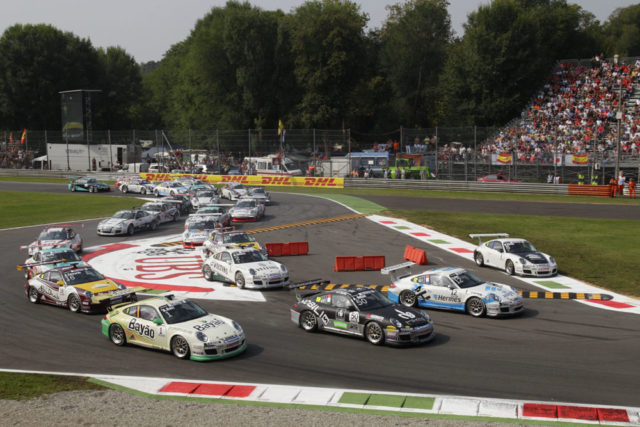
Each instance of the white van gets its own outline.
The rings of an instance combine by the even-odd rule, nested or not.
[[[244,161],[252,165],[252,170],[258,175],[273,175],[296,176],[302,176],[303,174],[300,169],[290,169],[287,164],[291,165],[294,163],[290,160],[285,158],[283,162],[280,156],[274,154],[263,157],[245,157]]]

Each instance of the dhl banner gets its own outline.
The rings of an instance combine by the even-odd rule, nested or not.
[[[238,182],[246,185],[265,186],[315,187],[336,188],[344,188],[344,178],[331,177],[303,177],[281,176],[243,175],[221,175],[166,173],[140,173],[141,177],[151,182],[156,181],[170,181],[180,177],[191,177],[214,184],[230,182]]]

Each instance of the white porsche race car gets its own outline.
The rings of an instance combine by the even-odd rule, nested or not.
[[[221,189],[221,196],[230,200],[237,200],[243,196],[247,195],[247,189],[242,183],[236,182],[227,182]]]
[[[462,268],[450,267],[431,269],[418,274],[411,274],[410,269],[414,262],[408,262],[384,268],[380,272],[391,275],[392,283],[389,288],[388,297],[393,301],[409,307],[417,306],[421,307],[447,309],[465,312],[475,317],[487,316],[492,317],[512,315],[523,312],[524,307],[522,296],[510,286],[503,284],[483,281]]]
[[[229,212],[233,222],[253,222],[264,216],[265,210],[265,205],[255,199],[241,198]]]
[[[22,246],[21,245],[20,250],[27,249],[30,256],[32,256],[38,251],[48,248],[70,248],[77,253],[81,253],[83,246],[83,241],[80,235],[73,230],[69,225],[48,225],[41,231],[36,240],[28,245]]]
[[[207,258],[203,263],[202,270],[205,279],[209,281],[218,280],[234,283],[240,288],[265,289],[285,286],[289,284],[289,274],[287,269],[283,264],[270,260],[258,250],[252,248],[236,249],[228,249],[222,248]]]
[[[143,210],[139,208],[133,208],[131,209],[118,211],[110,218],[105,219],[100,222],[97,227],[97,234],[106,236],[111,235],[124,235],[122,234],[132,235],[137,231],[146,229],[155,230],[158,226],[160,222],[158,214]]]
[[[508,234],[503,233],[499,234],[470,234],[469,236],[473,238],[478,238],[480,242],[474,252],[474,260],[478,266],[487,266],[504,269],[507,274],[512,275],[516,274],[523,276],[552,276],[557,274],[558,268],[556,261],[552,256],[538,251],[531,243],[524,239],[514,238],[509,238]],[[482,243],[482,238],[491,238],[496,236],[497,238]]]
[[[183,248],[194,248],[197,246],[202,246],[205,240],[209,239],[209,235],[213,230],[222,228],[222,225],[219,221],[219,215],[213,214],[192,214],[185,220],[185,230],[183,233]]]

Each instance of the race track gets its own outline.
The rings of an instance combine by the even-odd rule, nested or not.
[[[226,301],[207,300],[200,303],[208,310],[237,320],[247,332],[249,347],[245,354],[231,359],[207,363],[178,360],[170,354],[133,347],[118,348],[100,334],[100,315],[80,315],[52,306],[30,304],[24,294],[24,279],[14,266],[23,262],[27,256],[17,248],[33,240],[42,227],[0,230],[1,268],[8,275],[0,280],[4,292],[0,317],[4,330],[0,337],[0,368],[86,373],[93,373],[224,381],[311,385],[349,388],[615,405],[640,406],[638,356],[640,352],[640,330],[637,316],[592,308],[574,301],[548,300],[525,300],[526,312],[522,316],[509,319],[478,319],[462,314],[431,310],[438,336],[430,344],[412,348],[375,347],[362,340],[323,333],[308,334],[289,321],[289,306],[295,302],[295,292],[279,290],[264,293],[265,302]],[[380,226],[365,218],[266,232],[254,236],[261,242],[309,241],[309,256],[279,258],[288,266],[293,281],[321,278],[340,283],[387,284],[386,277],[376,272],[333,273],[334,255],[385,255],[387,266],[401,262],[405,244],[416,244],[415,240]],[[258,223],[239,226],[246,230],[272,225],[335,217],[352,213],[344,207],[325,199],[275,192],[273,206],[267,207],[267,217]],[[496,270],[479,269],[474,264],[434,248],[426,250],[432,266],[457,265],[470,269],[482,278],[507,283],[525,290],[533,288]],[[129,238],[100,237],[95,234],[96,220],[84,221],[84,230],[80,229],[86,247],[182,232],[183,222],[161,226],[156,232],[142,232]],[[1,183],[0,190],[67,192],[61,184]],[[87,194],[75,194],[79,202]]]

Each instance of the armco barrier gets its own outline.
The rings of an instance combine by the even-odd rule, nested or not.
[[[610,185],[584,185],[568,184],[568,194],[571,195],[597,196],[604,197],[610,197]]]
[[[385,267],[385,256],[381,255],[375,255],[373,256],[364,256],[360,257],[350,256],[336,256],[335,258],[334,271],[338,272],[343,271],[356,271],[375,270],[379,270]]]
[[[405,248],[403,259],[414,262],[418,265],[427,265],[428,263],[426,252],[423,250],[407,245]]]
[[[269,257],[288,256],[296,255],[307,255],[309,248],[308,242],[291,242],[287,243],[267,243],[265,244],[267,251]]]

